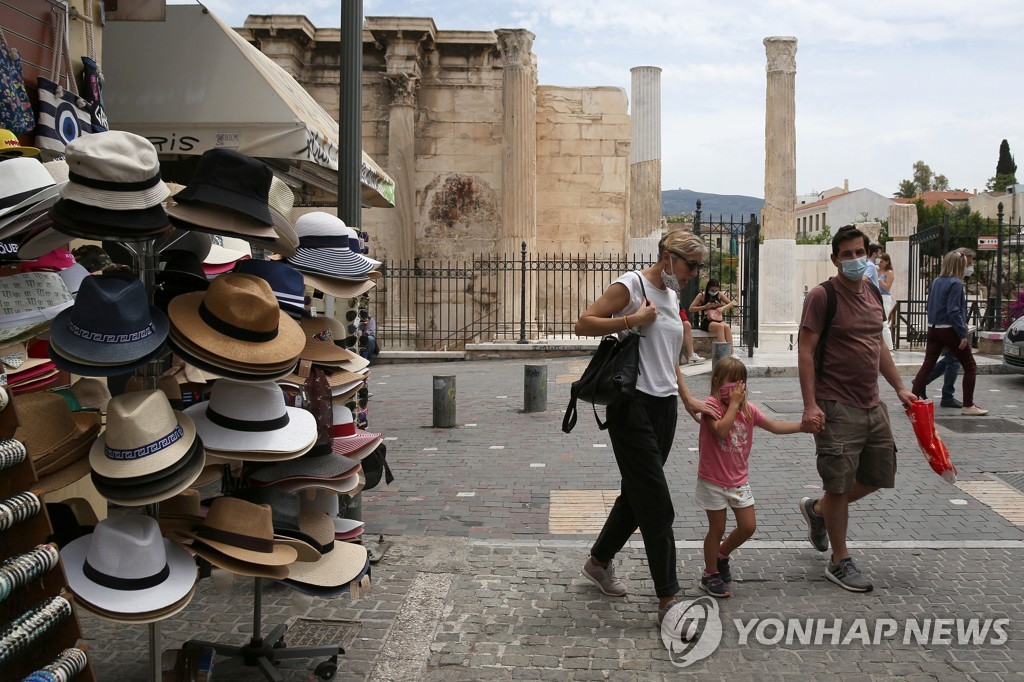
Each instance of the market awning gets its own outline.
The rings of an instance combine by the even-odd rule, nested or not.
[[[197,155],[211,148],[230,148],[271,161],[275,169],[330,192],[336,192],[339,138],[337,122],[283,69],[201,5],[167,5],[166,22],[109,22],[104,31],[103,58],[105,107],[112,127],[148,137],[162,154]],[[361,173],[363,205],[390,208],[394,203],[394,181],[363,151]]]

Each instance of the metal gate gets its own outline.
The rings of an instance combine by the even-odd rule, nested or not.
[[[701,279],[688,282],[680,294],[680,304],[687,308],[709,279],[717,279],[728,297],[737,303],[736,307],[725,314],[734,328],[734,347],[745,347],[748,357],[752,357],[758,342],[758,263],[760,237],[760,226],[754,213],[746,222],[721,215],[705,220],[702,214],[701,201],[697,200],[694,216],[694,233],[702,238],[709,250],[708,266],[701,274]]]
[[[968,326],[975,326],[980,330],[1002,330],[1024,313],[1024,242],[1022,224],[1006,225],[1001,206],[996,220],[979,218],[976,214],[951,217],[947,214],[941,224],[922,226],[909,238],[908,298],[897,302],[896,325],[896,344],[905,341],[912,347],[925,344],[927,329],[927,298],[932,281],[940,275],[942,256],[955,248],[965,247],[976,251],[973,274],[965,280],[968,312]],[[979,238],[991,238],[985,241],[996,248],[979,249]]]

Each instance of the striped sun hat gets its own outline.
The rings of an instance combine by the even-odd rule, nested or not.
[[[299,270],[346,279],[365,280],[380,263],[351,250],[349,242],[349,233],[345,224],[341,219],[324,212],[313,212],[302,215],[295,222],[295,230],[299,240],[299,245],[294,256],[287,259],[288,263]]]

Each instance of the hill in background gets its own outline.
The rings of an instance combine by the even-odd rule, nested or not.
[[[713,214],[717,216],[721,214],[727,217],[731,215],[738,219],[747,219],[751,213],[759,215],[765,203],[762,198],[740,195],[721,195],[682,189],[666,190],[662,192],[662,216],[669,215],[691,214],[695,209],[696,202],[699,198],[702,203],[702,215],[708,217]]]

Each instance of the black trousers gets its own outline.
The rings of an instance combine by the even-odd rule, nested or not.
[[[678,400],[677,396],[655,397],[638,392],[634,399],[619,401],[607,408],[608,428],[616,461],[622,478],[621,491],[590,553],[598,561],[610,561],[626,543],[639,526],[657,596],[661,598],[675,595],[679,590],[676,572],[676,554],[673,529],[674,510],[668,485],[664,472],[664,465],[673,442],[678,416]]]

